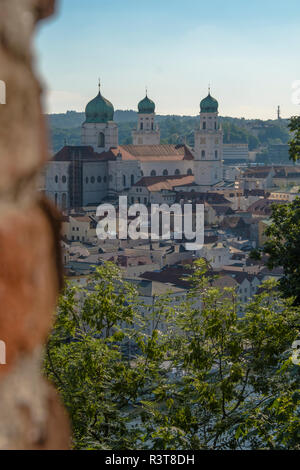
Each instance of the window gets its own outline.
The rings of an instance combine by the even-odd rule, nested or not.
[[[175,170],[175,175],[180,175],[180,170],[178,169]]]
[[[105,145],[105,136],[103,132],[100,132],[98,138],[98,147],[104,147]]]
[[[202,127],[204,131],[206,128],[206,122],[203,122],[203,126]]]
[[[144,200],[144,204],[147,204],[147,198],[145,196]]]
[[[91,178],[91,183],[94,184],[95,182],[95,178],[93,175]]]
[[[58,196],[56,192],[55,194],[55,204],[57,207],[58,200]]]
[[[215,131],[217,128],[217,122],[215,122]]]
[[[126,177],[127,176],[123,175],[123,186],[126,187]]]
[[[56,175],[55,178],[55,182],[58,183],[58,175]]]
[[[192,175],[193,173],[191,168],[190,167],[187,171],[187,175]]]
[[[151,128],[153,131],[154,129],[154,123],[152,121]]]
[[[218,159],[218,152],[216,149],[215,154],[215,159]]]
[[[140,126],[140,130],[143,130],[143,123],[141,121]]]
[[[62,183],[66,183],[67,179],[65,175],[63,176],[62,177]]]
[[[131,175],[131,186],[135,185],[134,184],[134,175]]]
[[[151,171],[151,176],[154,177],[152,176],[156,176],[156,171],[154,170]]]
[[[205,159],[205,152],[203,149],[201,152],[201,158],[204,159]]]
[[[97,178],[97,182],[100,183],[101,183],[102,179],[101,176],[98,176]]]
[[[103,179],[104,183],[108,182],[107,181],[107,177],[105,175]]]
[[[62,195],[62,210],[65,210],[67,206],[67,196],[64,192]]]
[[[86,178],[86,184],[90,183],[89,182],[89,178],[87,176]]]
[[[163,171],[163,176],[168,176],[168,170],[166,169],[164,170]]]

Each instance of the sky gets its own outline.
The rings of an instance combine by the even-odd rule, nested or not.
[[[60,113],[69,110],[84,111],[86,104],[98,93],[98,77],[101,78],[101,93],[113,103],[115,109],[136,109],[138,101],[144,98],[146,86],[149,97],[156,102],[156,114],[198,115],[200,100],[206,96],[209,83],[211,87],[211,93],[219,102],[219,111],[222,116],[268,119],[275,119],[278,104],[283,118],[299,114],[300,106],[292,101],[295,83],[300,77],[300,0],[127,0],[59,0],[56,17],[40,24],[36,39],[36,65],[46,90],[44,100],[46,113]]]

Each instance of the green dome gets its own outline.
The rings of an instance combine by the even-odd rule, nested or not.
[[[146,96],[143,100],[141,100],[138,105],[138,110],[140,114],[151,114],[155,112],[155,103],[151,100],[149,99],[147,95]]]
[[[97,96],[87,104],[85,111],[86,117],[86,123],[105,123],[113,120],[114,112],[114,108],[112,104],[106,99],[102,96],[100,90]]]
[[[202,100],[200,104],[200,111],[203,113],[214,113],[218,112],[218,101],[211,96],[210,93],[209,93],[207,97]]]

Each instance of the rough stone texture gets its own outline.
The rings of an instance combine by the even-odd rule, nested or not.
[[[36,22],[54,13],[55,0],[0,0],[0,79],[6,82],[6,105],[0,105],[0,318],[0,340],[6,343],[6,365],[0,365],[0,449],[69,449],[70,437],[68,419],[53,388],[42,378],[40,365],[43,345],[51,327],[58,293],[61,286],[61,273],[59,245],[59,223],[55,211],[36,190],[36,179],[42,166],[48,158],[46,132],[40,101],[41,88],[33,72],[31,44]]]

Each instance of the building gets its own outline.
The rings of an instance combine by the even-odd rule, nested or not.
[[[101,93],[99,83],[99,91],[96,97],[87,104],[85,111],[85,120],[82,126],[82,144],[78,146],[64,146],[49,162],[46,171],[46,194],[57,205],[66,210],[98,205],[104,200],[117,200],[118,196],[130,193],[131,200],[135,195],[142,202],[151,202],[153,191],[141,197],[137,194],[138,188],[151,186],[153,180],[146,181],[147,178],[161,178],[162,190],[165,182],[166,193],[161,200],[167,202],[174,198],[173,192],[183,188],[183,180],[185,191],[199,191],[211,189],[223,182],[222,160],[223,156],[223,134],[218,117],[218,103],[210,94],[200,102],[200,122],[199,129],[195,131],[195,149],[185,145],[160,144],[160,132],[155,120],[155,104],[147,95],[138,105],[138,118],[137,127],[132,133],[133,145],[118,145],[118,127],[114,120],[114,107]],[[169,182],[173,179],[173,185]],[[174,183],[178,180],[178,186]]]
[[[249,151],[248,144],[245,144],[237,143],[235,144],[223,144],[223,153],[224,163],[227,164],[231,164],[233,165],[237,163],[245,163],[249,161]]]

